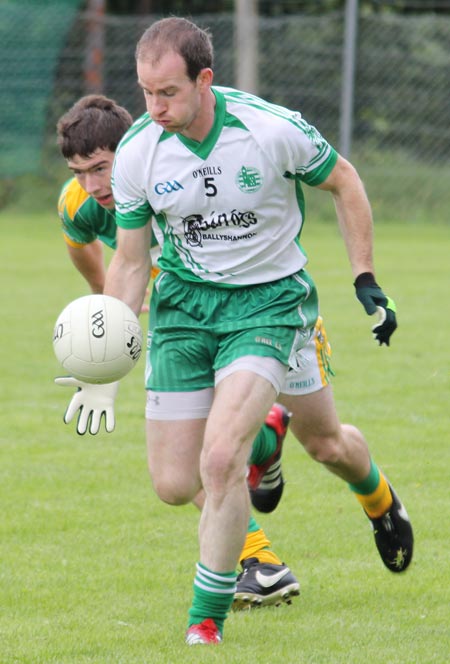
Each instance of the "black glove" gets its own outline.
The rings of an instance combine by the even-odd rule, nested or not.
[[[396,306],[393,300],[385,295],[376,282],[373,274],[369,272],[359,274],[354,283],[357,297],[364,307],[368,315],[376,315],[379,321],[371,328],[375,338],[381,346],[384,342],[389,347],[389,341],[391,336],[397,327],[396,314]]]

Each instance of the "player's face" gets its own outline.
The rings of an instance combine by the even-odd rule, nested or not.
[[[76,155],[67,160],[67,164],[82,188],[98,202],[103,207],[113,210],[115,206],[111,186],[111,174],[115,153],[109,150],[97,149],[93,154],[87,157]]]
[[[202,69],[196,80],[192,81],[187,75],[185,60],[178,54],[170,50],[156,63],[148,59],[141,59],[137,61],[138,82],[144,93],[147,110],[153,121],[171,133],[180,133],[186,136],[200,141],[206,136],[212,125],[213,120],[214,98],[210,89],[212,78],[212,69]]]

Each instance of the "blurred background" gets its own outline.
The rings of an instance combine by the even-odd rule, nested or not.
[[[0,214],[12,206],[26,208],[55,207],[60,185],[69,175],[55,144],[55,126],[58,119],[81,95],[98,91],[126,106],[135,118],[145,111],[142,94],[136,83],[134,51],[137,40],[151,22],[168,15],[185,16],[210,29],[215,47],[215,83],[252,91],[276,103],[296,109],[359,168],[371,198],[376,221],[435,222],[448,223],[450,207],[450,0],[140,0],[2,0],[0,7],[0,73]],[[334,218],[334,210],[318,202],[317,214],[325,220]]]

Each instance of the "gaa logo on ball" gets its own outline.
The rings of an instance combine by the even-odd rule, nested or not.
[[[94,294],[79,298],[68,304],[58,317],[54,327],[53,344],[55,355],[66,371],[79,380],[90,383],[109,383],[120,379],[130,372],[140,357],[142,348],[142,330],[138,319],[132,310],[122,301],[113,297],[100,294]]]

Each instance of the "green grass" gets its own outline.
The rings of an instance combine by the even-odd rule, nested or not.
[[[343,245],[334,226],[309,221],[303,237],[321,295],[323,312],[333,347],[334,388],[341,419],[358,425],[367,435],[373,455],[387,473],[406,504],[415,528],[416,548],[414,561],[405,575],[393,575],[384,568],[376,552],[367,520],[346,487],[309,459],[294,439],[288,439],[284,459],[286,486],[284,499],[275,514],[257,517],[278,552],[298,577],[303,590],[292,606],[231,615],[226,624],[224,644],[218,648],[187,648],[183,641],[197,551],[197,512],[190,506],[175,508],[162,505],[153,493],[147,476],[143,427],[144,422],[143,363],[123,381],[116,407],[117,424],[115,434],[80,437],[61,421],[70,393],[52,382],[59,369],[51,347],[52,324],[65,304],[88,291],[67,260],[55,213],[28,215],[4,211],[0,216],[3,238],[0,259],[3,311],[1,352],[0,471],[0,664],[137,664],[278,662],[313,664],[443,663],[449,660],[450,527],[448,517],[448,465],[449,354],[448,257],[450,226],[381,224],[376,228],[376,253],[379,282],[398,304],[399,327],[389,348],[378,348],[371,339],[370,322],[354,295]]]

